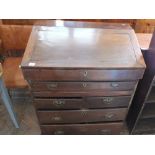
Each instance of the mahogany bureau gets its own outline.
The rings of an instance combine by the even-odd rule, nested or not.
[[[32,31],[22,62],[21,67],[25,78],[28,82],[33,96],[33,100],[40,125],[42,134],[121,134],[124,129],[125,121],[138,81],[142,78],[145,68],[145,64],[134,31],[131,29],[115,28],[110,26],[105,28],[82,28],[47,26],[35,26]]]

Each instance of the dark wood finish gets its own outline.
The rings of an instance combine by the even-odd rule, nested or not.
[[[34,27],[29,41],[29,45],[26,49],[22,63],[22,68],[36,68],[40,67],[51,68],[95,68],[109,69],[116,68],[120,69],[124,68],[137,69],[135,68],[143,69],[145,68],[145,64],[143,60],[136,36],[133,30],[129,30],[121,29],[123,30],[111,29],[104,29],[82,28],[76,28],[54,27],[41,27]],[[46,38],[43,37],[46,36]]]
[[[24,69],[23,71],[24,77],[28,80],[32,80],[39,81],[43,80],[44,81],[52,81],[50,80],[57,81],[124,81],[137,80],[140,78],[142,78],[144,69],[125,70],[121,69],[122,70],[105,70],[99,69],[101,70],[87,69],[77,69],[73,70],[73,69],[66,70],[60,69],[62,70],[43,69]]]
[[[58,134],[66,135],[70,135],[74,134],[79,135],[85,134],[83,135],[96,135],[100,134],[107,135],[107,134],[109,135],[113,134],[116,135],[121,134],[121,132],[123,129],[124,124],[121,122],[119,123],[107,123],[91,124],[77,124],[55,125],[41,125],[42,134],[52,134],[60,135]]]
[[[118,96],[116,97],[112,96],[110,97],[97,97],[79,98],[58,98],[48,99],[36,98],[35,97],[34,102],[36,109],[50,110],[55,109],[77,109],[86,108],[90,109],[103,108],[122,107],[126,107],[130,104],[129,103],[131,97],[129,96]]]
[[[137,83],[137,81],[131,82],[33,82],[31,83],[31,87],[33,91],[47,91],[45,90],[54,91],[64,90],[67,91],[86,91],[95,90],[106,91],[110,90],[114,91],[119,90],[133,90],[135,86]]]
[[[74,123],[83,123],[98,122],[115,121],[119,121],[124,120],[126,115],[127,109],[125,108],[118,108],[116,109],[106,109],[90,110],[85,109],[83,110],[77,110],[59,111],[37,111],[38,117],[39,120],[41,124],[52,124]]]
[[[39,96],[46,97],[78,97],[83,96],[81,97],[88,96],[125,96],[132,95],[133,91],[97,91],[93,90],[95,91],[73,91],[75,92],[71,91],[44,91],[32,92],[35,97],[41,97]]]
[[[145,64],[134,32],[131,28],[127,28],[126,25],[115,26],[115,24],[107,24],[103,25],[98,24],[97,28],[92,28],[96,24],[88,23],[74,23],[71,26],[71,22],[56,23],[47,27],[35,26],[32,31],[21,65],[25,79],[27,79],[30,85],[34,100],[40,124],[50,128],[40,128],[43,130],[43,134],[53,134],[58,126],[56,124],[63,124],[65,130],[65,134],[69,133],[74,134],[82,134],[81,129],[85,130],[84,134],[88,133],[93,134],[107,134],[112,133],[116,134],[116,130],[109,126],[111,132],[102,132],[98,130],[100,125],[106,126],[103,122],[119,122],[125,125],[125,120],[135,89],[140,78],[142,78],[145,68]],[[86,123],[92,123],[92,129],[89,129]],[[75,127],[71,130],[69,128],[69,123]],[[69,24],[65,27],[58,24]],[[78,127],[79,123],[84,123]],[[54,130],[50,129],[54,126]]]

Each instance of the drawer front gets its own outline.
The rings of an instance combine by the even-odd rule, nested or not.
[[[128,107],[129,103],[131,99],[131,96],[110,96],[108,97],[92,97],[86,98],[86,102],[89,108],[103,108],[118,107]]]
[[[56,91],[60,90],[77,91],[81,91],[98,90],[104,90],[102,91],[111,90],[133,90],[137,82],[135,81],[131,81],[133,82],[33,82],[31,83],[31,87],[33,91]]]
[[[127,109],[125,108],[120,108],[118,109],[109,109],[91,110],[75,110],[57,111],[37,111],[38,117],[41,125],[42,124],[51,124],[68,123],[84,123],[93,122],[110,121],[117,121],[124,120],[126,115]]]
[[[127,107],[129,104],[131,97],[131,96],[120,96],[116,97],[97,97],[79,98],[67,98],[69,99],[64,98],[50,99],[40,99],[34,98],[34,102],[36,109],[50,110],[55,109],[73,109],[90,108],[88,109],[93,108],[91,109],[96,108],[119,107]]]
[[[134,80],[142,78],[144,71],[144,69],[124,70],[101,70],[103,69],[98,70],[90,69],[92,70],[85,69],[87,70],[80,69],[76,69],[60,70],[42,69],[23,69],[23,73],[25,78],[29,80],[42,81],[127,81]]]
[[[132,95],[133,91],[132,90],[124,91],[108,91],[94,90],[84,91],[86,90],[80,91],[76,91],[61,90],[57,91],[32,91],[34,97],[84,97],[97,96],[95,97],[102,96],[128,96]]]
[[[42,134],[46,134],[51,135],[49,134],[57,135],[61,134],[62,135],[83,135],[101,135],[99,134],[108,135],[116,135],[121,134],[122,131],[124,126],[122,122],[118,123],[108,123],[92,124],[75,124],[69,125],[71,124],[63,125],[41,125],[41,128]]]

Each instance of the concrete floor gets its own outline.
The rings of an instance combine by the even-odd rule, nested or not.
[[[38,122],[35,112],[35,110],[31,102],[22,102],[20,103],[13,103],[15,110],[18,115],[17,116],[19,120],[20,128],[18,129],[16,129],[13,125],[5,108],[3,104],[1,102],[0,105],[0,135],[39,135],[41,133]]]

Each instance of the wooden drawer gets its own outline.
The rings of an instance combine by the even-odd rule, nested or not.
[[[76,109],[87,108],[91,109],[96,108],[102,108],[119,107],[127,107],[131,98],[131,96],[119,96],[117,97],[97,97],[79,98],[54,98],[48,99],[34,98],[34,102],[36,109],[50,110],[55,109]]]
[[[98,90],[104,90],[102,91],[111,90],[133,90],[137,82],[135,81],[131,81],[133,82],[33,82],[31,83],[31,87],[33,91],[56,91],[60,90],[71,91],[81,91]]]
[[[83,110],[75,110],[57,111],[37,111],[38,117],[41,125],[42,124],[51,124],[68,123],[81,123],[94,122],[111,121],[117,121],[124,120],[126,115],[127,109],[125,108],[119,108],[117,109],[108,109],[90,110],[85,109]]]
[[[122,122],[118,122],[120,123],[107,123],[91,124],[75,124],[59,125],[41,125],[41,128],[42,134],[53,134],[60,135],[58,134],[67,135],[79,135],[77,134],[82,135],[82,134],[89,135],[96,135],[101,134],[106,135],[121,134],[122,131],[124,126]]]
[[[81,69],[71,69],[65,70],[59,69],[61,70],[43,69],[29,69],[23,68],[23,72],[24,76],[27,80],[44,81],[125,81],[136,80],[142,78],[144,70],[145,69],[137,69],[131,70],[133,69],[127,70],[120,70],[122,69],[115,70],[109,69],[111,70],[104,70],[100,69],[96,70],[90,69],[92,70],[86,69],[87,70]]]
[[[104,96],[128,96],[132,95],[133,91],[132,90],[124,91],[106,91],[98,90],[94,90],[84,91],[86,90],[80,91],[70,91],[60,90],[58,91],[32,91],[34,97],[81,97],[96,96],[96,97],[101,96],[99,97]]]

